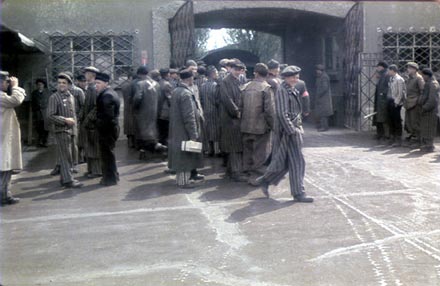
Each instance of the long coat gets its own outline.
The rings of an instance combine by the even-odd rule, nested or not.
[[[439,99],[439,95],[440,91],[439,84],[433,77],[432,79],[426,82],[424,87],[422,96],[418,99],[418,104],[421,108],[420,131],[420,136],[423,138],[430,139],[436,137],[437,127],[437,116]]]
[[[84,148],[86,152],[86,157],[91,158],[99,158],[99,136],[96,127],[96,101],[97,95],[96,86],[93,84],[89,84],[87,88],[86,93],[85,103],[83,108],[80,113],[80,132],[82,132],[81,138],[85,141]]]
[[[220,137],[219,114],[219,106],[220,102],[219,85],[215,80],[210,79],[202,85],[200,89],[200,98],[201,104],[203,108],[205,121],[204,122],[204,138],[205,142],[211,141],[215,142],[219,141]]]
[[[240,114],[239,107],[241,99],[240,83],[239,79],[235,78],[232,74],[228,74],[220,83],[220,92],[221,110],[220,114],[221,126],[221,132],[220,149],[226,153],[239,152],[243,152],[242,140],[242,136],[240,128]]]
[[[182,83],[173,91],[171,103],[168,155],[168,164],[169,168],[177,172],[188,172],[194,169],[201,168],[203,167],[203,155],[200,153],[185,152],[181,151],[181,145],[182,141],[194,140],[200,142],[201,138],[200,139],[202,128],[202,119],[201,112],[197,106],[195,96],[192,90],[186,85]]]
[[[123,113],[124,117],[124,123],[123,121],[124,127],[124,132],[127,136],[131,136],[135,134],[135,123],[133,111],[133,100],[135,88],[135,84],[139,81],[138,79],[134,79],[131,81],[126,83],[122,88],[122,92],[124,103],[124,109]]]
[[[48,120],[46,112],[47,111],[48,101],[51,94],[47,88],[45,88],[41,93],[38,89],[33,91],[31,95],[32,106],[33,114],[34,112],[34,117],[37,122],[40,121],[44,121],[44,128],[46,131],[50,131],[49,121]]]
[[[0,90],[0,119],[2,127],[0,132],[1,136],[0,146],[1,154],[1,171],[6,171],[22,169],[21,137],[20,130],[20,126],[14,108],[20,105],[23,101],[26,95],[25,90],[19,87],[14,87],[10,96]]]
[[[161,91],[160,96],[158,102],[158,117],[159,119],[168,121],[169,119],[170,107],[171,98],[173,89],[174,89],[170,82],[169,81],[165,79],[161,79],[159,83]]]
[[[145,141],[154,142],[158,140],[157,120],[158,118],[158,102],[161,91],[158,83],[149,77],[147,79],[137,82],[135,93],[133,100],[133,108],[135,116],[136,130],[136,138]]]
[[[316,116],[321,117],[327,117],[333,115],[333,108],[331,91],[330,86],[330,79],[327,73],[323,72],[321,76],[317,77],[316,84],[315,110]]]
[[[379,78],[376,87],[374,99],[374,111],[378,113],[373,117],[373,123],[384,123],[388,122],[388,98],[387,96],[389,79],[386,68],[379,73]]]

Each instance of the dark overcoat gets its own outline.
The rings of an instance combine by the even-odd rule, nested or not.
[[[333,115],[333,108],[331,91],[330,84],[330,79],[327,73],[323,72],[321,76],[317,77],[316,84],[315,110],[316,116],[321,117],[327,117]]]
[[[83,142],[85,142],[84,146],[86,157],[91,158],[99,158],[99,136],[96,127],[96,105],[97,93],[95,84],[89,84],[86,90],[85,101],[83,108],[80,113],[80,130]]]
[[[135,94],[133,100],[133,108],[135,116],[136,138],[140,140],[153,142],[158,140],[157,120],[158,118],[158,102],[161,91],[158,83],[149,77],[147,79],[137,82]]]
[[[133,109],[133,100],[135,88],[136,83],[140,80],[138,79],[134,79],[131,81],[126,83],[122,88],[122,92],[124,104],[124,114],[123,112],[124,117],[123,121],[124,127],[124,132],[127,136],[131,136],[135,134],[135,123]]]
[[[240,83],[239,79],[235,78],[232,74],[228,74],[220,83],[220,95],[221,107],[220,111],[221,129],[221,135],[220,146],[221,150],[227,153],[238,152],[243,152],[242,137],[240,126],[240,114],[239,107],[241,99]]]
[[[379,72],[379,78],[376,87],[374,98],[374,111],[378,113],[373,117],[373,123],[388,123],[388,100],[387,95],[389,86],[388,85],[389,81],[389,77],[387,74],[387,68]]]
[[[188,172],[194,169],[201,168],[203,167],[203,157],[202,153],[194,153],[181,151],[181,142],[191,140],[200,142],[201,138],[202,120],[201,113],[197,106],[195,96],[191,88],[182,83],[173,91],[171,102],[168,154],[168,167],[177,172]]]
[[[220,137],[219,116],[219,108],[220,100],[219,85],[214,79],[210,79],[202,85],[200,89],[200,100],[204,113],[204,119],[205,117],[204,126],[204,136],[205,142],[210,141],[214,142],[219,141]]]
[[[440,93],[439,83],[433,78],[426,82],[423,91],[422,96],[418,99],[418,104],[421,108],[420,129],[420,136],[423,138],[430,139],[436,137],[437,127],[437,117],[439,98],[439,91]]]

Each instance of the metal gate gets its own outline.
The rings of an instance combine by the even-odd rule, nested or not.
[[[193,55],[195,47],[194,25],[193,1],[189,0],[176,12],[175,16],[171,19],[169,24],[170,28],[171,40],[171,60],[170,65],[176,67],[180,67],[184,65],[186,60],[191,58]]]
[[[364,117],[374,112],[374,95],[377,81],[375,77],[376,67],[378,62],[382,59],[382,55],[378,53],[363,53],[359,55],[360,71],[358,77],[358,91],[360,107],[360,112],[359,123],[360,125],[358,129],[364,131],[372,129],[373,116]]]

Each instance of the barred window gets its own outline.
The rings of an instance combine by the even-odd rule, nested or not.
[[[76,34],[70,33],[68,34],[55,34],[50,37],[52,57],[52,78],[56,78],[57,74],[62,71],[71,71],[75,76],[82,72],[85,67],[90,66],[95,66],[100,70],[110,74],[113,82],[118,86],[125,80],[133,65],[133,35],[127,34],[116,35],[94,34]]]
[[[440,69],[440,33],[431,32],[431,33],[406,33],[385,33],[383,36],[383,57],[387,62],[398,64],[399,68],[403,70],[407,62],[412,61],[416,62],[421,66],[429,67],[435,69]]]

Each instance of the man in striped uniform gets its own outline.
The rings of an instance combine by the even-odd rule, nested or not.
[[[281,74],[285,79],[278,89],[275,98],[276,117],[274,135],[272,159],[264,175],[256,179],[253,184],[262,186],[264,194],[269,197],[268,189],[271,184],[276,185],[282,180],[286,173],[289,173],[289,177],[291,193],[295,201],[306,203],[314,202],[312,198],[306,196],[304,192],[304,185],[303,181],[305,173],[305,162],[302,150],[303,140],[302,136],[303,132],[302,123],[302,102],[299,91],[295,87],[299,79],[300,68],[296,66],[289,66],[283,70]]]
[[[206,150],[210,156],[220,153],[219,146],[220,131],[219,128],[219,105],[220,101],[219,86],[217,82],[218,76],[218,72],[215,66],[209,66],[207,70],[207,81],[201,86],[200,91],[200,99],[204,115],[205,120],[204,125],[204,144]]]
[[[72,153],[72,145],[73,139],[77,132],[75,108],[75,100],[69,91],[69,86],[72,82],[72,80],[66,73],[59,73],[57,81],[57,92],[50,96],[47,113],[48,118],[54,126],[54,132],[59,159],[60,167],[60,181],[63,186],[71,188],[78,188],[82,186],[82,184],[73,178],[72,171],[73,164]]]

